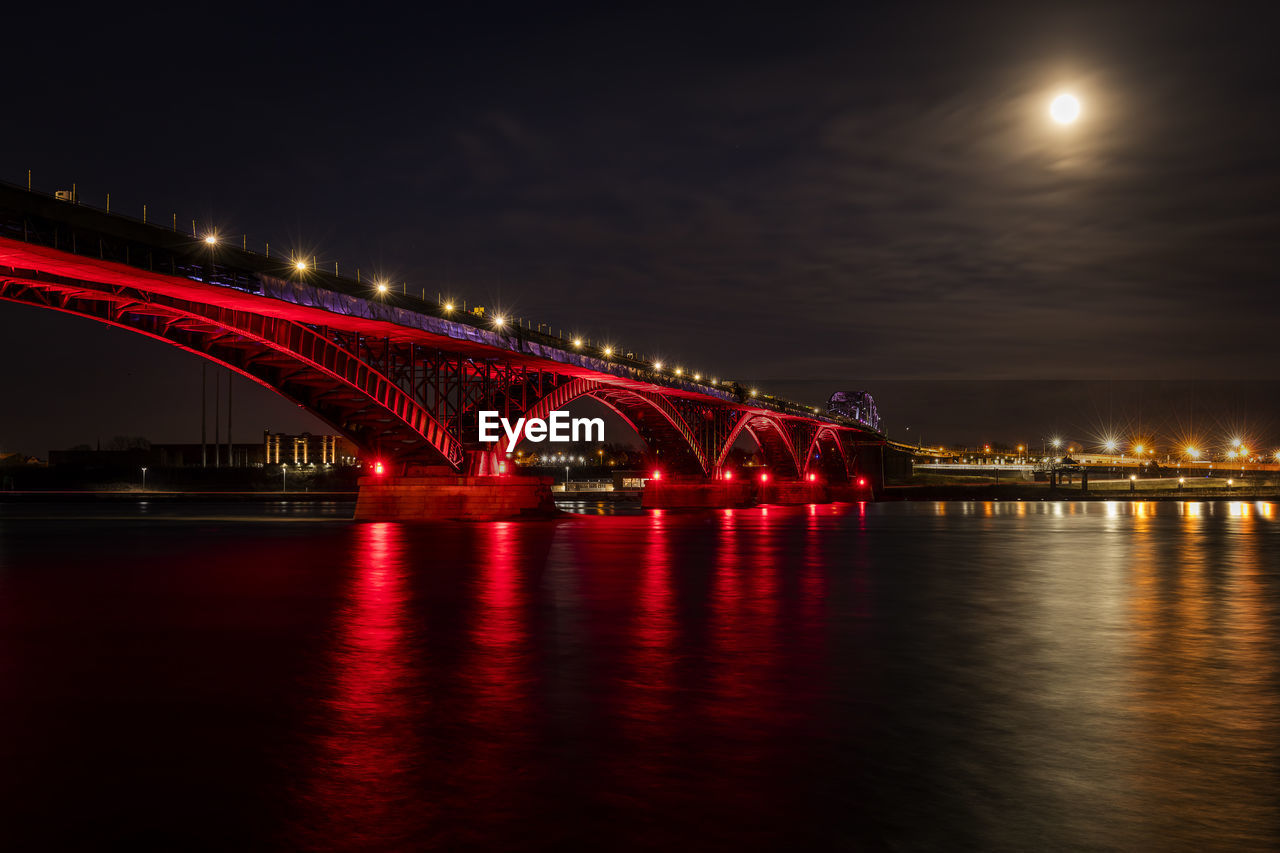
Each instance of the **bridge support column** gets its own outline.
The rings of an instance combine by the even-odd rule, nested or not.
[[[425,473],[408,476],[377,475],[362,477],[359,481],[359,491],[354,519],[360,521],[418,521],[441,520],[482,521],[550,517],[560,514],[554,505],[551,490],[552,478],[527,476],[482,476],[460,475],[450,469],[440,469],[440,473]]]
[[[754,484],[745,479],[733,480],[697,480],[691,481],[650,479],[646,483],[642,495],[642,507],[646,509],[725,508],[747,507],[754,503]]]
[[[881,443],[857,444],[854,459],[857,472],[853,475],[855,483],[862,481],[866,482],[864,488],[869,488],[873,499],[878,500],[883,498],[885,482],[885,446]]]

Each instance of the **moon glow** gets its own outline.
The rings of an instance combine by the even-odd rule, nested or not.
[[[1080,103],[1075,97],[1069,94],[1062,94],[1055,98],[1050,106],[1050,112],[1053,119],[1060,124],[1070,124],[1076,120],[1080,112]]]

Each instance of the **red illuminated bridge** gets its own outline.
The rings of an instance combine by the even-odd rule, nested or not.
[[[609,406],[662,461],[662,479],[649,482],[644,501],[649,506],[732,506],[752,501],[803,502],[871,497],[882,485],[884,438],[868,426],[724,382],[674,372],[620,352],[561,337],[500,317],[487,318],[314,269],[312,265],[250,252],[211,236],[188,234],[0,184],[0,299],[57,310],[148,335],[236,371],[302,406],[362,447],[365,459],[380,461],[384,475],[362,478],[357,518],[504,517],[551,507],[549,481],[508,471],[504,455],[479,441],[478,411],[495,410],[508,419],[543,417],[583,396]],[[750,479],[725,467],[729,451],[745,432],[760,446],[767,468]]]

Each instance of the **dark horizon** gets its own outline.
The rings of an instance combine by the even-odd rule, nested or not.
[[[320,5],[297,11],[167,9],[162,20],[137,9],[68,16],[35,8],[11,12],[15,65],[40,69],[39,84],[11,91],[9,109],[23,129],[0,140],[0,179],[50,190],[75,185],[83,201],[126,213],[214,224],[220,231],[360,269],[592,336],[819,406],[834,390],[871,390],[895,439],[906,425],[946,441],[1010,441],[1049,430],[1096,430],[1095,390],[1042,390],[1054,381],[1194,383],[1210,416],[1276,446],[1280,413],[1272,377],[1277,294],[1280,121],[1273,108],[1272,12],[1173,4],[1100,7],[900,4],[891,8],[825,7],[796,12],[691,10],[364,12]],[[189,441],[200,409],[197,359],[127,333],[0,303],[0,356],[9,367],[0,449],[36,453],[119,433]],[[292,404],[238,381],[237,432],[325,430]],[[1082,118],[1070,127],[1051,123],[1047,103],[1060,90],[1079,95]],[[1170,392],[1156,419],[1185,419],[1185,394]],[[1010,400],[1003,380],[1028,381],[1036,391]],[[53,33],[70,48],[56,53],[35,33]],[[1117,405],[1107,419],[1140,417]]]

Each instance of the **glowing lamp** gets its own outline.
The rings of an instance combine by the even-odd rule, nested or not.
[[[761,483],[768,482],[769,476],[767,472],[761,474],[760,479]]]
[[[209,245],[215,245],[218,241],[216,235],[210,234],[204,238],[204,242]]]
[[[723,477],[726,480],[733,480],[733,471],[725,471]]]
[[[663,365],[662,361],[655,361],[653,365],[654,370],[659,371],[662,369]]]
[[[494,326],[498,328],[502,328],[505,324],[505,318],[500,315],[496,315],[493,320]]]
[[[857,482],[859,487],[862,487],[866,485],[866,482],[865,478],[859,478]]]
[[[446,313],[451,313],[454,309],[454,305],[449,302],[444,304],[443,308]]]
[[[657,480],[661,479],[662,474],[660,470],[656,470],[652,472],[651,479]]]
[[[379,293],[385,293],[388,291],[388,287],[385,283],[381,283],[377,285],[377,289]]]
[[[384,471],[384,467],[382,461],[376,461],[374,465],[374,473],[377,475],[383,475]]]
[[[808,478],[810,482],[812,482],[816,481],[816,474],[810,473]]]
[[[603,350],[603,354],[606,358],[611,357],[613,353],[613,349],[610,347],[605,347]]]
[[[304,271],[307,269],[307,265],[305,261],[300,260],[295,263],[295,268],[299,271]]]
[[[572,343],[573,347],[576,349],[580,349],[583,344],[582,340],[579,338],[575,338]]]

